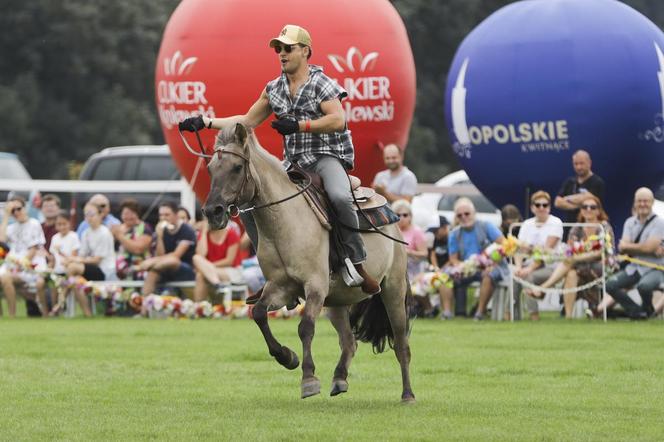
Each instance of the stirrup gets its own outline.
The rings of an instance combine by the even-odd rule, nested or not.
[[[364,280],[357,271],[355,267],[349,258],[344,258],[344,266],[341,271],[342,277],[346,285],[350,287],[357,287],[361,285],[364,281]]]

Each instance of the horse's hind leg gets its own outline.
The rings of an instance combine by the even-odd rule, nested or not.
[[[314,284],[308,283],[305,289],[306,302],[298,329],[298,334],[302,342],[303,347],[302,362],[302,368],[303,374],[301,384],[301,397],[306,398],[320,393],[320,381],[315,376],[315,367],[311,350],[311,345],[315,330],[315,322],[321,311],[325,295],[323,289]]]
[[[280,344],[273,335],[268,323],[268,308],[270,304],[269,300],[270,298],[268,290],[271,288],[269,282],[264,289],[264,294],[261,298],[255,305],[252,311],[253,317],[255,322],[261,331],[267,344],[270,355],[274,357],[281,365],[290,370],[297,368],[299,364],[298,356],[287,347]]]
[[[350,364],[357,347],[356,341],[351,328],[349,318],[349,310],[347,306],[341,307],[332,307],[328,308],[329,316],[331,322],[338,334],[341,351],[341,355],[338,363],[335,369],[332,384],[330,395],[335,396],[341,393],[345,393],[348,389],[347,377]]]
[[[393,332],[394,338],[394,351],[401,368],[403,389],[401,399],[403,403],[411,403],[415,401],[415,397],[410,384],[409,365],[411,357],[410,349],[408,339],[408,322],[405,299],[405,295],[410,295],[410,286],[405,275],[395,280],[389,281],[385,289],[381,295],[388,315]]]

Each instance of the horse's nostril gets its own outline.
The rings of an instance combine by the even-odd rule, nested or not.
[[[216,205],[213,209],[213,214],[216,216],[222,215],[224,213],[225,209],[223,206],[224,205]]]

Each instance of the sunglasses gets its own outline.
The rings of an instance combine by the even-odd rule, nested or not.
[[[105,204],[98,204],[97,207],[100,207],[98,208],[103,209],[107,207],[107,205]]]
[[[410,214],[408,213],[399,213],[398,215],[402,218],[406,218],[410,216]]]
[[[456,213],[456,216],[461,218],[462,217],[468,217],[472,214],[469,212],[465,212],[461,213]]]
[[[549,203],[533,203],[533,206],[537,208],[545,208],[549,207]]]
[[[282,50],[282,49],[287,53],[291,53],[293,49],[293,48],[298,46],[298,44],[293,44],[295,45],[275,45],[274,47],[275,53],[280,54]]]
[[[582,205],[581,208],[585,210],[594,210],[598,209],[598,206],[596,205]]]
[[[13,214],[19,212],[25,208],[22,206],[19,207],[16,207],[12,209],[11,213]]]

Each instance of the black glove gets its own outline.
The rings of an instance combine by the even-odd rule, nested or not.
[[[178,127],[180,131],[188,131],[192,132],[200,130],[205,127],[202,116],[198,115],[200,116],[187,118],[181,122],[179,122]]]
[[[282,135],[289,135],[295,133],[299,131],[299,123],[292,119],[283,118],[283,119],[274,120],[271,124],[271,127],[278,131]]]

